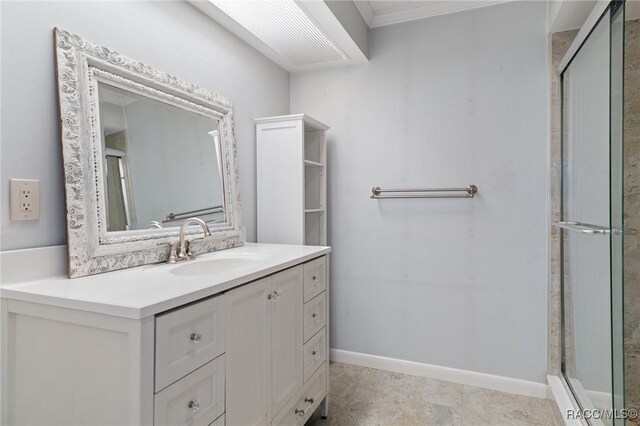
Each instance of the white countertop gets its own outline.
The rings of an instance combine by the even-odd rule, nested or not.
[[[202,255],[195,260],[168,265],[163,263],[144,266],[86,277],[70,279],[65,275],[57,275],[41,279],[9,284],[0,288],[0,297],[5,299],[25,301],[135,319],[141,319],[230,289],[325,254],[331,251],[329,247],[246,243],[245,246]],[[204,262],[215,259],[243,258],[243,256],[255,259],[250,262],[221,262],[217,267],[211,266],[211,273],[204,275],[178,275],[170,271],[184,265]]]

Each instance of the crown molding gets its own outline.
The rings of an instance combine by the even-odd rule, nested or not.
[[[371,28],[374,16],[375,16],[375,12],[370,3],[369,0],[354,0],[354,4],[365,21],[370,28]]]
[[[450,1],[416,2],[416,6],[408,8],[381,14],[376,14],[374,8],[369,0],[356,0],[354,2],[358,10],[370,28],[385,26],[419,20],[431,17],[445,15],[494,5],[504,3],[511,0],[479,1]]]

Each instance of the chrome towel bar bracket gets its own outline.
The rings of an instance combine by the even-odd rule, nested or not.
[[[477,185],[468,185],[467,187],[461,188],[429,188],[407,189],[382,189],[377,186],[372,188],[371,199],[391,199],[414,198],[473,198],[478,191]],[[381,195],[384,193],[388,193],[388,195]]]

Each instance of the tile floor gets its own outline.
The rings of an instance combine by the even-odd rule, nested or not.
[[[315,412],[308,422],[306,426],[395,425],[479,425],[504,426],[533,425],[538,426],[557,425],[550,401],[516,395],[474,387],[414,376],[332,362],[330,366],[330,409],[328,419],[324,420],[320,417],[319,410]]]

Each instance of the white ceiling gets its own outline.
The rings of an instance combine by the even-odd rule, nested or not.
[[[366,62],[368,59],[335,15],[324,1],[306,0],[187,0],[195,7],[200,10],[285,69],[292,72],[339,65],[350,65]]]
[[[475,0],[471,1],[459,0],[438,1],[424,0],[403,1],[399,0],[390,1],[386,0],[354,0],[355,5],[367,23],[371,28],[411,21],[473,9],[499,4],[510,0],[499,0],[489,1]]]
[[[310,65],[329,62],[341,61],[348,58],[331,42],[298,4],[291,1],[244,1],[210,0],[214,5],[266,44],[277,53],[289,59],[294,66]]]

